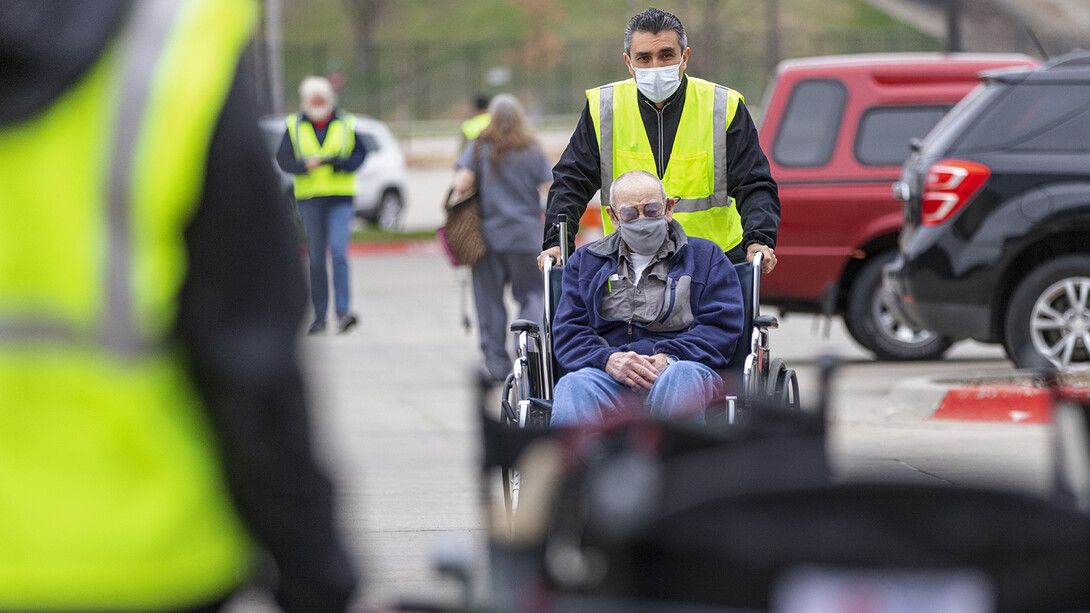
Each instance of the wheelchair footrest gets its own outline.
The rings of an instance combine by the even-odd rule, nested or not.
[[[525,402],[527,411],[526,420],[526,428],[548,428],[551,420],[552,406],[552,401],[548,400],[532,398]]]

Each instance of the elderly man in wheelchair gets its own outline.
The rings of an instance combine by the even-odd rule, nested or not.
[[[576,251],[565,265],[563,290],[553,324],[554,350],[560,364],[569,371],[554,387],[551,424],[560,426],[601,422],[614,417],[648,412],[652,416],[666,418],[682,417],[703,422],[705,408],[724,397],[721,373],[726,367],[742,332],[744,314],[742,293],[736,271],[719,247],[709,240],[687,236],[673,217],[674,199],[667,197],[660,179],[642,170],[623,174],[612,183],[609,215],[618,231]]]
[[[672,204],[657,176],[637,171],[620,176],[612,183],[610,214],[618,231],[579,250],[560,269],[547,260],[544,272],[545,309],[542,326],[525,319],[511,323],[518,355],[502,391],[500,423],[526,429],[530,438],[552,425],[592,425],[618,417],[649,415],[721,424],[746,424],[757,407],[775,405],[799,409],[798,379],[780,358],[770,359],[769,330],[779,326],[775,317],[760,314],[761,253],[752,262],[732,265],[712,242],[686,236],[678,224],[672,222]],[[510,518],[517,507],[521,477],[510,463],[501,462],[506,507]],[[561,218],[561,236],[567,236],[566,222]]]

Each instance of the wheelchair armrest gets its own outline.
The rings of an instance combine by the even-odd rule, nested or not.
[[[776,316],[770,315],[760,315],[754,319],[754,325],[763,330],[770,329],[778,329],[778,320]]]
[[[532,321],[524,319],[517,319],[510,324],[510,332],[521,332],[525,331],[530,332],[538,332],[539,329],[538,324]]]

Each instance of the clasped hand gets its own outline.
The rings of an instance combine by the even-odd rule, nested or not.
[[[658,376],[669,364],[666,354],[660,353],[650,356],[643,355],[632,351],[616,352],[610,355],[604,371],[620,384],[624,385],[633,391],[637,391],[641,389],[648,390],[653,386]]]
[[[332,158],[323,158],[311,157],[304,160],[305,168],[309,171],[323,165],[332,165],[336,161]]]

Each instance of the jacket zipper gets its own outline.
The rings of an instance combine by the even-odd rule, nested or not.
[[[656,167],[659,179],[662,180],[665,174],[665,168],[663,162],[665,156],[664,151],[664,121],[663,116],[666,109],[672,102],[668,102],[660,109],[656,107],[648,101],[643,103],[650,105],[657,115],[658,155],[656,161]]]
[[[659,146],[658,150],[659,154],[657,162],[658,170],[658,176],[661,181],[664,178],[665,170],[662,160],[665,158],[663,149],[664,145],[664,126],[663,113],[670,103],[668,103],[660,109],[655,109],[658,116],[658,142]]]

